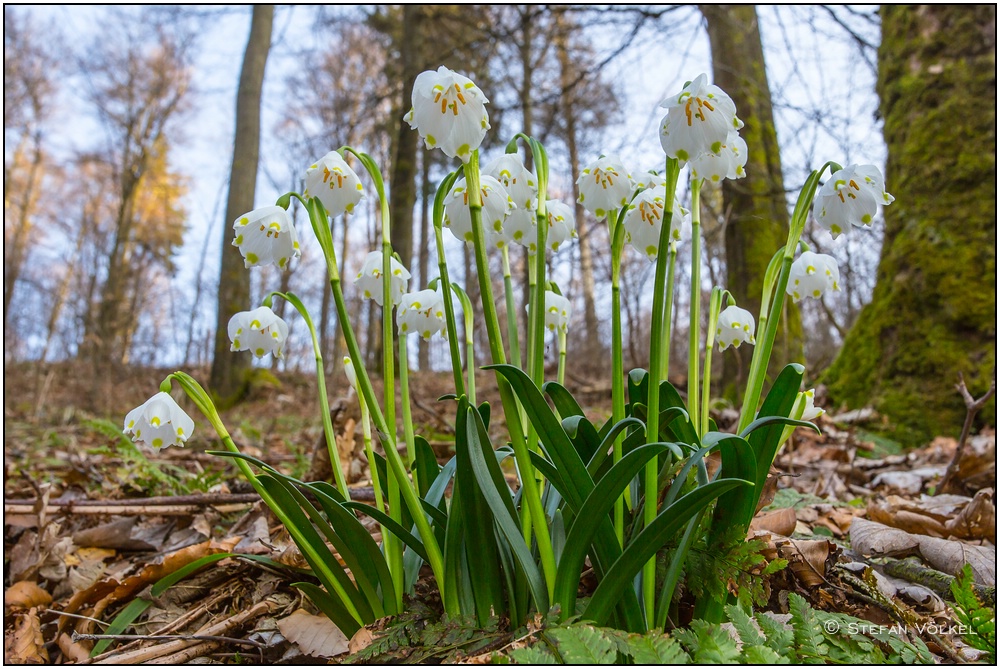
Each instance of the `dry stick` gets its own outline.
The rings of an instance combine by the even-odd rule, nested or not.
[[[196,658],[205,656],[214,651],[222,644],[216,641],[209,641],[195,645],[168,656],[156,659],[149,662],[149,664],[166,665],[180,665],[188,663]]]
[[[138,664],[165,657],[186,649],[193,645],[190,640],[176,640],[155,647],[139,649],[132,652],[119,654],[102,660],[99,664]],[[249,619],[268,613],[279,606],[276,602],[269,601],[263,601],[246,610],[216,624],[204,627],[196,631],[194,636],[218,636],[244,623]]]
[[[114,506],[110,505],[94,506],[67,506],[61,513],[81,515],[118,515],[123,516],[146,515],[169,516],[184,516],[196,514],[204,508],[199,505],[156,505]],[[33,515],[33,511],[21,504],[4,504],[4,514],[21,515]],[[241,504],[213,505],[213,508],[221,513],[231,513],[244,510],[250,507],[249,503]]]
[[[254,502],[260,499],[257,493],[234,494],[222,493],[203,494],[122,499],[118,500],[93,500],[89,499],[79,500],[48,500],[47,505],[53,507],[119,506],[141,505],[146,506],[169,505],[204,505],[237,504]],[[33,505],[37,503],[38,499],[4,499],[4,505]]]
[[[959,383],[955,386],[957,391],[961,394],[967,409],[967,414],[955,453],[935,494],[943,493],[951,484],[953,478],[957,475],[959,468],[959,462],[963,453],[971,428],[973,420],[976,414],[996,391],[996,379],[992,380],[990,388],[981,398],[975,399],[971,396],[965,384],[963,375],[959,371]]]

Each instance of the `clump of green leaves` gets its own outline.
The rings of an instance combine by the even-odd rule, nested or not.
[[[696,545],[687,558],[685,583],[690,591],[699,599],[707,595],[713,599],[724,600],[728,593],[726,588],[730,584],[736,585],[740,604],[747,608],[766,605],[770,594],[767,576],[787,567],[787,560],[779,559],[769,561],[761,554],[767,547],[767,543],[761,540],[744,540],[745,533],[738,527],[732,527],[721,539],[716,546],[711,547],[703,540],[700,546]]]
[[[506,659],[518,664],[792,664],[819,663],[850,664],[905,664],[932,663],[933,659],[925,645],[918,638],[911,642],[871,623],[846,615],[815,611],[802,596],[791,593],[789,597],[790,621],[786,624],[767,614],[759,613],[751,617],[740,606],[727,606],[725,612],[736,634],[719,625],[696,619],[688,629],[676,630],[669,635],[654,631],[643,634],[632,634],[582,623],[546,629],[540,632],[531,645],[511,651]]]
[[[965,564],[951,585],[951,592],[955,600],[954,611],[961,628],[963,640],[969,645],[987,653],[987,664],[996,664],[996,628],[995,611],[984,604],[975,593],[972,571],[969,564]]]

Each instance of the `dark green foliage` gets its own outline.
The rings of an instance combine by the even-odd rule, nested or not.
[[[748,607],[752,605],[762,606],[766,604],[770,593],[766,577],[784,568],[787,564],[787,560],[779,559],[768,562],[761,553],[767,546],[766,542],[758,540],[744,540],[744,533],[738,528],[733,528],[717,543],[710,546],[703,540],[692,549],[685,566],[687,587],[698,600],[706,596],[723,602],[729,590],[727,586],[732,583],[738,588],[741,604]]]
[[[954,611],[961,626],[963,640],[971,646],[988,653],[986,660],[988,664],[996,664],[996,622],[994,610],[984,605],[977,596],[974,589],[974,582],[970,565],[966,564],[951,585],[951,591],[955,601]]]

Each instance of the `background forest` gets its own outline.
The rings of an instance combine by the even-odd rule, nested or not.
[[[777,363],[804,358],[811,377],[826,384],[832,405],[852,408],[873,405],[888,418],[881,427],[906,444],[959,431],[965,408],[952,386],[961,372],[975,396],[987,390],[995,366],[995,15],[990,8],[712,7],[534,6],[327,8],[87,8],[60,17],[42,8],[4,7],[4,341],[5,369],[80,360],[94,377],[112,382],[136,366],[209,369],[213,392],[232,399],[246,383],[249,357],[229,355],[225,326],[231,314],[261,300],[263,284],[295,290],[315,313],[327,361],[343,354],[319,257],[307,253],[281,276],[245,272],[228,230],[234,217],[299,186],[305,165],[344,143],[362,147],[382,165],[391,192],[394,247],[420,287],[437,274],[428,234],[429,200],[448,166],[402,123],[415,74],[444,64],[470,74],[491,99],[492,147],[521,130],[545,141],[552,158],[552,196],[573,203],[579,167],[604,152],[628,154],[633,173],[659,167],[655,104],[667,93],[704,70],[736,100],[752,148],[745,180],[705,190],[702,216],[710,285],[725,284],[752,310],[760,274],[787,221],[790,198],[809,171],[831,157],[844,163],[884,158],[888,188],[898,199],[883,224],[832,241],[811,224],[805,236],[812,249],[838,258],[843,290],[789,309]],[[572,297],[571,377],[577,384],[607,373],[608,233],[579,208],[573,247],[552,258],[550,269]],[[629,252],[623,267],[626,369],[644,365],[645,303],[652,291],[652,264]],[[376,242],[377,203],[371,198],[333,234],[350,277]],[[730,400],[748,360],[729,350],[717,363],[717,396]],[[379,358],[378,307],[347,291],[364,319],[362,349]],[[444,343],[421,343],[411,351],[415,370],[441,370],[448,362]],[[312,363],[307,338],[293,343],[275,370],[308,370]],[[477,300],[468,251],[449,238],[449,254],[468,269],[462,281]],[[685,355],[685,306],[675,309],[677,355]],[[526,272],[520,255],[513,271]]]

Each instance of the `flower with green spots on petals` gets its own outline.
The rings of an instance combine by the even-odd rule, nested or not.
[[[719,314],[716,332],[716,339],[720,352],[731,346],[737,348],[743,343],[755,344],[755,320],[750,312],[731,304]]]
[[[513,204],[512,208],[503,223],[505,242],[526,245],[525,232],[535,229],[538,190],[535,176],[525,165],[519,154],[503,154],[488,164],[482,171],[483,175],[495,178],[506,190]],[[522,232],[516,238],[512,235],[518,231]]]
[[[481,90],[468,78],[441,65],[437,71],[424,71],[415,78],[412,94],[412,108],[403,118],[410,126],[418,131],[428,149],[439,148],[448,156],[460,158],[464,163],[468,163],[474,151],[478,149],[490,127],[488,114],[485,107],[488,100]]]
[[[828,255],[805,251],[791,264],[786,292],[797,303],[804,297],[820,298],[822,294],[828,291],[839,291],[839,271],[835,259]]]
[[[397,318],[398,330],[401,335],[418,334],[427,342],[433,334],[439,333],[447,340],[447,334],[443,294],[438,290],[427,289],[404,294],[401,299]]]
[[[546,241],[547,248],[554,252],[558,252],[564,243],[577,236],[575,225],[575,216],[573,207],[563,202],[555,200],[546,200],[547,217],[549,227],[547,232]]]
[[[148,445],[157,450],[163,447],[173,445],[183,445],[193,432],[194,422],[167,392],[159,392],[140,406],[129,412],[125,418],[123,433],[136,443]]]
[[[283,269],[287,268],[290,259],[301,255],[296,231],[288,212],[280,206],[266,206],[247,213],[237,218],[233,225],[235,236],[232,245],[238,247],[245,260],[245,268],[263,266],[273,264]]]
[[[383,266],[383,251],[372,251],[366,257],[361,269],[354,280],[354,284],[361,290],[365,299],[373,299],[379,306],[383,306],[383,286],[382,282]],[[390,282],[390,294],[393,305],[398,305],[404,293],[411,275],[408,271],[395,257],[390,257],[390,270],[392,274]]]
[[[816,197],[813,212],[818,224],[835,238],[848,230],[851,226],[870,227],[880,207],[891,204],[895,198],[886,192],[883,176],[875,165],[851,165],[832,174],[820,189]]]
[[[661,121],[660,134],[661,145],[667,156],[678,160],[682,164],[705,153],[720,154],[730,132],[742,128],[744,123],[736,116],[735,103],[720,87],[708,84],[707,75],[701,74],[692,81],[687,83],[679,94],[668,97],[660,103],[660,107],[668,109],[667,114]]]
[[[610,213],[627,205],[634,188],[634,181],[619,158],[614,154],[602,156],[584,168],[576,182],[579,190],[578,201],[600,221]]]
[[[493,177],[481,173],[480,180],[481,217],[487,244],[499,248],[512,241],[521,242],[510,237],[504,226],[508,217],[514,206],[513,201],[500,181]],[[450,190],[444,201],[444,213],[443,226],[448,228],[457,239],[469,243],[473,242],[472,220],[467,189],[466,179],[459,179]]]
[[[639,192],[631,202],[624,218],[625,240],[652,262],[656,260],[665,202],[665,185],[660,185]],[[679,201],[675,198],[670,237],[671,244],[676,244],[690,237],[691,216],[689,211],[679,205]]]
[[[734,180],[746,176],[745,167],[747,160],[747,144],[736,131],[730,131],[719,153],[705,152],[690,161],[691,174],[695,178],[700,178],[713,183],[718,183],[726,179]]]
[[[276,358],[282,358],[284,344],[287,339],[289,330],[287,323],[273,312],[269,307],[263,306],[251,311],[237,313],[229,321],[228,330],[232,351],[251,351],[258,359],[272,352]]]
[[[797,400],[804,403],[804,410],[799,420],[809,421],[813,420],[826,413],[824,409],[816,407],[814,403],[814,397],[815,393],[814,389],[810,389],[803,392],[798,393]]]
[[[352,213],[355,207],[364,197],[363,187],[358,176],[337,151],[331,151],[313,164],[306,171],[304,180],[305,186],[303,197],[307,200],[311,197],[318,198],[330,216],[334,217],[346,213]]]

